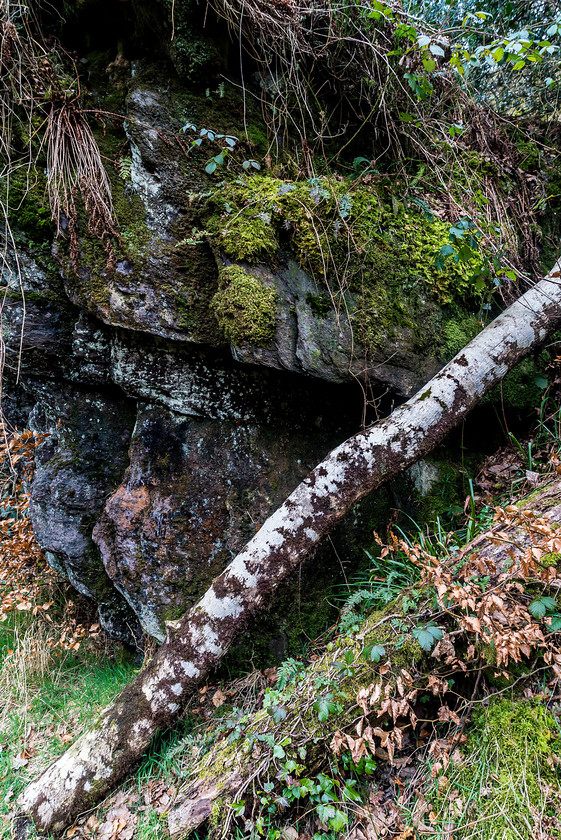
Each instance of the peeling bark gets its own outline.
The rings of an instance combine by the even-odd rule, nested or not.
[[[345,441],[311,472],[215,581],[198,603],[184,617],[178,629],[169,636],[146,669],[101,714],[95,725],[21,794],[18,803],[25,818],[18,820],[19,831],[26,818],[32,820],[40,831],[59,833],[77,814],[98,802],[135,764],[160,728],[174,723],[191,693],[218,663],[234,639],[275,590],[315,548],[323,535],[327,534],[356,502],[434,448],[467,414],[488,390],[561,323],[561,260],[550,273],[490,324],[423,388],[385,420]]]

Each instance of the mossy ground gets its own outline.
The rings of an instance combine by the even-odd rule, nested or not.
[[[430,799],[435,815],[435,829],[454,823],[454,836],[460,840],[466,838],[482,840],[512,840],[540,836],[561,837],[561,824],[558,818],[561,805],[561,783],[558,768],[561,757],[561,741],[559,725],[554,716],[540,703],[499,697],[475,714],[462,759],[446,771],[444,782],[437,783]]]

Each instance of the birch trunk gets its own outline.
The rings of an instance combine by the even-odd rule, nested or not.
[[[431,450],[514,365],[561,323],[561,259],[545,278],[528,291],[477,336],[417,394],[380,423],[352,437],[335,449],[315,468],[268,520],[183,619],[178,629],[164,643],[146,669],[101,714],[94,726],[22,793],[18,801],[22,814],[17,821],[18,836],[24,836],[31,819],[40,831],[59,833],[76,815],[98,802],[133,767],[160,728],[170,726],[179,716],[188,697],[218,663],[234,639],[273,592],[316,547],[320,539],[332,529],[356,502]]]

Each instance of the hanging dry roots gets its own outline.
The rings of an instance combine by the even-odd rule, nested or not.
[[[79,261],[79,246],[77,226],[78,216],[77,198],[82,199],[87,221],[89,233],[101,240],[108,259],[108,270],[114,269],[115,259],[113,240],[120,240],[114,219],[110,183],[102,162],[97,143],[76,99],[53,104],[46,123],[47,164],[47,186],[52,214],[57,226],[58,233],[67,226],[70,239],[70,255],[73,269],[77,274]]]
[[[77,227],[78,199],[82,201],[89,233],[101,240],[107,256],[109,271],[115,266],[114,242],[120,240],[114,217],[110,183],[102,162],[97,142],[81,108],[79,83],[76,70],[69,76],[59,69],[65,65],[72,66],[68,56],[65,61],[55,49],[48,51],[33,34],[33,20],[29,8],[19,0],[1,0],[0,5],[0,174],[6,185],[6,195],[3,202],[4,216],[7,223],[9,178],[16,169],[31,166],[45,147],[47,156],[47,189],[51,213],[59,234],[63,231],[68,232],[70,240],[70,255],[73,271],[78,272],[79,250]],[[26,123],[29,142],[16,151],[12,135],[13,122]],[[10,246],[8,241],[4,243],[4,251]]]

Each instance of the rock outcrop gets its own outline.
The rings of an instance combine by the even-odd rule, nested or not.
[[[364,398],[387,392],[397,400],[414,392],[463,343],[467,309],[445,291],[432,291],[413,259],[408,285],[401,282],[411,256],[392,240],[395,224],[404,224],[423,248],[422,217],[404,208],[381,211],[368,190],[353,198],[332,182],[311,179],[294,205],[292,180],[258,174],[253,182],[238,162],[219,176],[205,172],[205,162],[217,149],[215,136],[229,136],[241,161],[264,156],[267,148],[260,115],[235,86],[221,81],[214,90],[178,78],[167,64],[123,60],[89,68],[92,93],[101,103],[111,89],[127,117],[110,119],[97,137],[111,178],[121,239],[115,270],[109,270],[103,249],[79,219],[81,249],[78,274],[73,271],[64,236],[51,245],[51,230],[33,228],[33,210],[45,201],[40,182],[25,199],[32,209],[25,218],[14,209],[12,223],[19,236],[19,262],[5,267],[8,296],[2,314],[8,349],[6,412],[12,420],[50,433],[38,452],[30,509],[36,534],[50,561],[79,591],[97,601],[102,624],[112,635],[135,643],[141,629],[161,641],[167,621],[173,621],[189,607],[281,501],[328,450],[361,426]],[[343,222],[360,200],[369,275],[358,282],[355,270],[361,255],[347,252],[353,271],[346,287],[328,272],[314,272],[309,235],[314,223],[308,203],[330,209],[335,195]],[[348,523],[344,561],[361,528],[365,538],[376,523],[372,502]],[[326,215],[318,248],[339,248],[343,229]],[[230,207],[231,183],[235,189],[266,191],[266,211],[258,194]],[[439,237],[443,229],[431,221],[424,238]],[[334,561],[324,559],[327,579]]]

